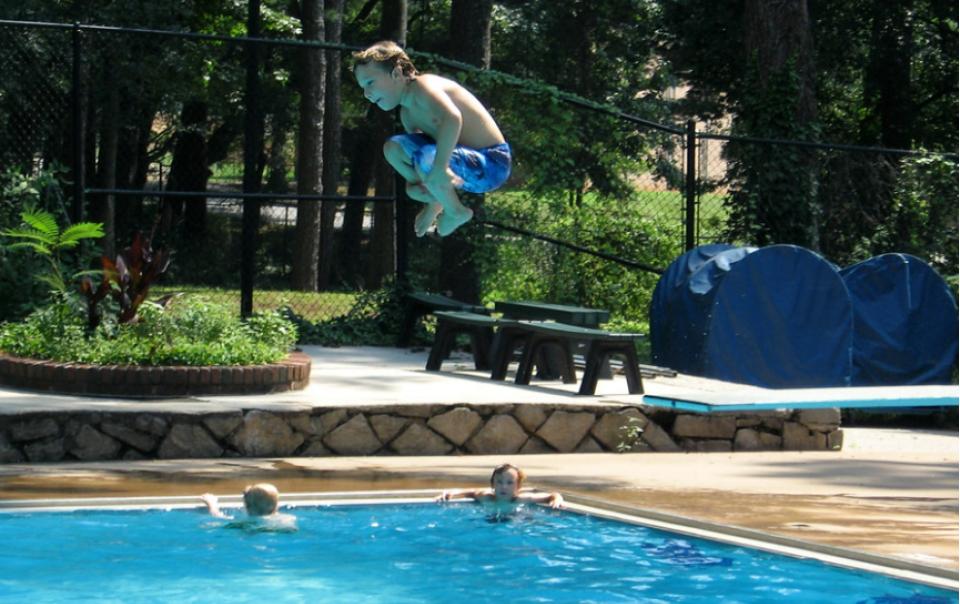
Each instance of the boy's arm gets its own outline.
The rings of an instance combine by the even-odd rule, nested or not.
[[[425,183],[449,184],[450,178],[446,168],[449,164],[453,152],[459,140],[462,127],[462,115],[460,111],[447,94],[438,86],[430,83],[429,80],[418,79],[414,100],[418,106],[418,112],[427,116],[433,128],[436,147],[434,166],[444,166],[444,170],[431,170],[425,179]]]
[[[475,500],[484,497],[487,493],[488,489],[461,489],[457,490],[444,490],[434,499],[439,502],[448,501],[455,499],[461,499],[470,498]]]
[[[208,511],[213,517],[230,519],[232,517],[223,513],[219,506],[218,499],[216,496],[209,493],[205,493],[199,497],[206,505]]]
[[[524,493],[519,496],[518,499],[524,501],[528,501],[534,503],[543,503],[548,505],[554,509],[558,509],[562,507],[565,501],[559,492],[551,492],[549,493]]]

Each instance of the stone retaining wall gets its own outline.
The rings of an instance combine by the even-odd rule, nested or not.
[[[531,404],[448,405],[427,404],[321,408],[300,412],[275,412],[256,409],[232,412],[200,413],[108,412],[67,412],[0,415],[0,463],[33,462],[234,457],[495,454],[563,453],[616,451],[715,452],[773,450],[839,450],[842,445],[839,409],[698,415],[652,407],[603,404],[569,406]]]
[[[194,395],[261,394],[304,389],[309,383],[311,360],[307,354],[294,352],[278,363],[244,366],[178,366],[90,365],[21,358],[0,354],[0,385],[50,392],[69,394],[131,397],[166,397]]]

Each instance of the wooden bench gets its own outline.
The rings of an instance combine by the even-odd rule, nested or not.
[[[483,314],[455,311],[437,311],[437,332],[426,366],[428,371],[439,371],[444,360],[452,349],[458,334],[469,333],[476,370],[491,370],[491,379],[504,381],[515,349],[523,347],[514,383],[529,386],[534,366],[539,363],[545,348],[550,347],[560,353],[553,355],[563,383],[577,383],[576,372],[572,351],[575,342],[587,342],[585,366],[578,395],[594,395],[604,366],[611,355],[618,354],[624,356],[623,368],[630,394],[643,394],[642,379],[634,342],[644,335],[633,333],[617,333],[553,322],[498,319]]]
[[[502,313],[504,318],[509,319],[536,321],[553,321],[578,327],[595,328],[610,320],[610,312],[604,309],[531,301],[495,301],[495,311]],[[563,375],[565,360],[562,356],[568,353],[561,347],[543,348],[537,361],[538,377],[545,379],[555,379]],[[574,353],[580,353],[585,355],[587,342],[575,340],[571,342]],[[612,373],[608,363],[604,363],[601,370],[601,378],[612,378]]]
[[[572,350],[573,342],[582,341],[588,343],[585,358],[585,368],[578,393],[582,395],[594,395],[604,364],[612,354],[621,354],[624,358],[623,369],[627,380],[629,394],[643,394],[643,387],[634,342],[644,335],[633,333],[616,333],[598,329],[573,326],[554,322],[532,322],[520,321],[515,329],[528,331],[515,382],[522,385],[529,384],[535,359],[544,346],[554,345],[561,350],[561,372],[565,383],[576,382]],[[495,353],[492,363],[495,369],[510,360],[497,355],[504,354],[502,348]]]
[[[404,296],[404,314],[398,339],[398,347],[405,347],[410,344],[416,324],[423,316],[440,311],[447,311],[466,312],[484,315],[489,315],[490,310],[483,306],[465,303],[443,295],[424,292],[415,292]]]
[[[474,359],[474,363],[477,370],[486,370],[490,368],[490,354],[494,333],[494,328],[499,324],[498,320],[486,315],[472,312],[452,311],[438,311],[434,313],[437,319],[437,329],[433,345],[430,352],[426,366],[427,371],[440,371],[444,358],[447,358],[455,343],[457,334],[465,333],[469,335],[471,340],[471,349]]]
[[[456,342],[456,337],[461,334],[469,334],[471,341],[471,350],[477,371],[491,369],[491,379],[500,381],[504,380],[515,349],[524,347],[533,332],[522,322],[506,319],[496,319],[490,316],[476,313],[455,311],[438,311],[434,313],[437,320],[437,331],[426,365],[427,371],[437,371],[441,369],[443,360],[447,358]],[[568,383],[576,382],[572,361],[567,366],[564,374]]]

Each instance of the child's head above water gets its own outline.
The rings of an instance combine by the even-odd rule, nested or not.
[[[490,485],[494,492],[495,499],[515,499],[522,487],[522,485],[525,475],[523,471],[517,467],[511,464],[503,464],[498,466],[494,469],[490,479]]]
[[[246,486],[243,492],[244,505],[248,515],[253,516],[267,516],[276,513],[279,503],[279,493],[277,489],[274,485],[267,483],[260,483]]]

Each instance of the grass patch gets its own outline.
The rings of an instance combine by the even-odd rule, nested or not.
[[[260,312],[288,307],[297,315],[306,320],[313,322],[324,321],[347,314],[356,302],[358,294],[351,292],[307,292],[291,290],[258,290],[254,292],[254,312]],[[179,292],[207,301],[231,306],[239,312],[240,304],[240,289],[234,289],[187,285],[165,284],[151,287],[151,298],[155,299],[167,294]]]

